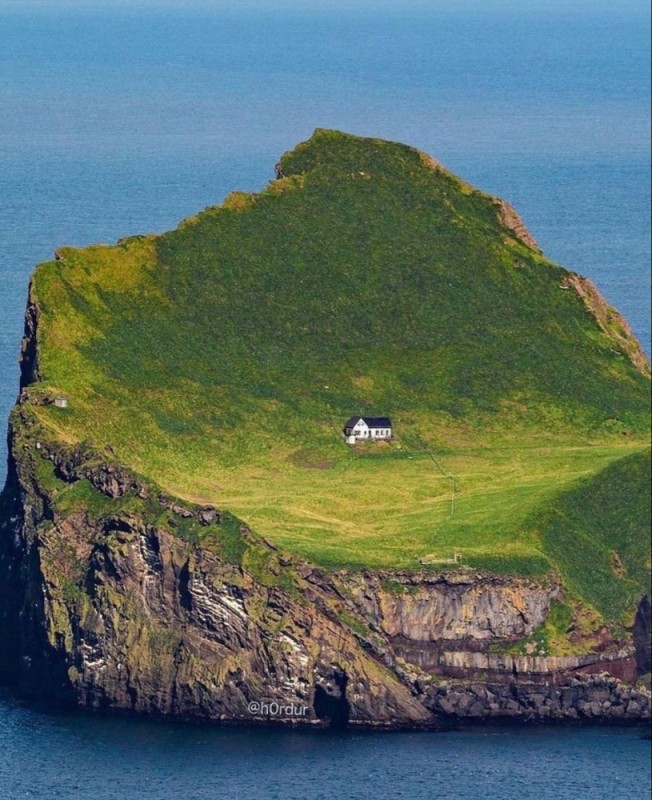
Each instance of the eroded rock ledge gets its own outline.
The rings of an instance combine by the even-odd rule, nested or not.
[[[464,721],[480,721],[488,719],[506,719],[514,721],[639,721],[650,714],[649,696],[620,682],[607,674],[589,677],[567,677],[560,683],[553,681],[542,682],[532,681],[511,682],[507,684],[490,682],[479,683],[473,682],[460,684],[446,681],[427,687],[425,704],[433,712]]]

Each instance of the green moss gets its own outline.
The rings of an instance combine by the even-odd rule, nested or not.
[[[473,568],[506,575],[516,575],[534,578],[541,578],[551,571],[551,562],[544,555],[516,554],[497,554],[470,555],[467,560],[468,566]]]
[[[370,631],[368,627],[360,618],[356,617],[345,611],[340,611],[338,614],[339,619],[347,626],[356,633],[364,638],[368,638],[370,635]]]
[[[415,584],[408,584],[386,579],[381,581],[381,586],[383,590],[391,594],[416,594],[419,590],[419,586]]]
[[[68,579],[63,579],[60,584],[63,600],[69,603],[73,603],[84,600],[87,596],[82,588],[76,583]]]
[[[391,580],[381,580],[381,586],[383,590],[391,594],[403,594],[406,589],[406,585],[397,581]]]
[[[257,583],[267,586],[277,585],[279,581],[279,567],[277,559],[273,553],[262,547],[253,547],[249,546],[245,552],[242,562],[243,568],[256,579]]]
[[[295,600],[300,598],[299,586],[300,580],[295,570],[286,563],[282,563],[278,552],[270,550],[265,546],[256,542],[249,542],[242,559],[242,566],[254,579],[258,584],[269,587],[273,586],[282,588],[291,594]]]
[[[555,631],[561,634],[565,634],[569,632],[570,627],[573,622],[573,611],[570,606],[554,598],[551,603],[547,620],[548,625]]]
[[[99,491],[86,479],[82,479],[67,485],[66,489],[58,494],[55,503],[56,510],[61,516],[65,516],[75,511],[82,510],[88,513],[90,518],[98,518],[116,510],[116,504],[111,498]]]
[[[192,544],[199,544],[204,537],[209,535],[203,527],[193,518],[188,518],[178,515],[165,514],[164,517],[168,520],[173,519],[174,524],[170,529],[175,535]]]
[[[148,629],[149,641],[149,648],[152,653],[174,653],[183,641],[183,633],[175,629],[158,628]]]
[[[66,488],[66,483],[58,478],[56,475],[54,464],[48,459],[37,455],[34,460],[34,468],[36,477],[40,487],[41,487],[51,495],[55,495],[62,490]]]
[[[219,524],[211,526],[210,534],[206,536],[206,542],[216,549],[224,559],[235,565],[241,565],[247,548],[247,542],[243,535],[241,530],[242,524],[237,518],[225,512]]]
[[[530,634],[516,642],[504,643],[496,643],[490,647],[491,652],[515,655],[548,656],[563,656],[591,651],[595,643],[591,635],[595,633],[595,628],[601,625],[601,620],[577,601],[572,603],[553,598],[545,621]],[[582,633],[584,637],[578,641],[571,641],[570,634],[574,631]]]

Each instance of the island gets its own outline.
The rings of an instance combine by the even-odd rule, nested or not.
[[[547,260],[512,206],[467,184],[428,155],[402,144],[321,129],[280,158],[274,179],[259,193],[236,192],[164,234],[132,236],[109,246],[63,247],[36,269],[30,285],[22,347],[20,395],[9,419],[9,473],[0,500],[0,679],[31,698],[91,709],[235,724],[437,729],[462,723],[496,721],[640,721],[650,719],[650,374],[648,361],[626,322],[588,279]]]

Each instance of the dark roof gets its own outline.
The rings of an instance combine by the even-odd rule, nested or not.
[[[357,423],[363,417],[357,416],[353,416],[349,418],[344,427],[347,428],[354,427]]]
[[[390,418],[386,417],[363,417],[364,420],[370,428],[391,428],[391,422]]]
[[[370,417],[352,416],[346,423],[344,427],[347,428],[353,428],[361,418],[362,418],[369,428],[390,428],[392,427],[390,418],[386,417]]]

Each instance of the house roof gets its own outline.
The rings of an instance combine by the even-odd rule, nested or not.
[[[358,416],[353,416],[349,418],[345,424],[344,428],[351,428],[355,426],[359,420],[363,419],[362,417]]]
[[[365,422],[369,428],[391,428],[391,420],[387,417],[370,417],[352,416],[346,423],[344,427],[347,428],[353,428],[361,419]]]
[[[363,417],[364,420],[370,428],[387,428],[391,427],[391,422],[390,418],[386,417]]]

